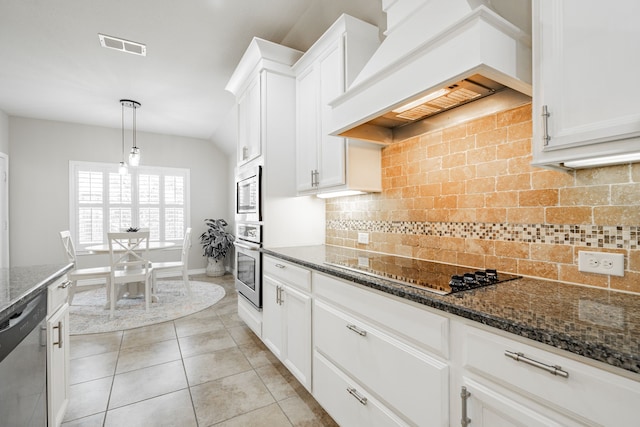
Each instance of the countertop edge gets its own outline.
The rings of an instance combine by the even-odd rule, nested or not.
[[[339,269],[325,264],[319,264],[281,253],[274,249],[262,248],[263,253],[339,278],[349,281],[429,307],[451,314],[525,338],[596,361],[640,375],[640,357],[630,354],[623,353],[607,346],[595,343],[591,343],[576,339],[570,335],[555,331],[538,328],[508,319],[493,316],[455,304],[455,300],[447,301],[448,298],[456,298],[455,294],[444,296],[435,295],[430,297],[413,292],[409,286],[400,285],[383,279],[369,279],[343,269]],[[476,289],[472,292],[482,292],[482,289]],[[561,284],[565,286],[578,286],[569,284]],[[544,282],[544,279],[531,279]]]
[[[3,318],[13,313],[16,308],[41,294],[42,292],[46,292],[47,287],[64,275],[73,268],[74,264],[73,263],[69,263],[43,278],[38,277],[33,285],[29,287],[21,294],[13,299],[4,307],[0,311],[0,318]]]

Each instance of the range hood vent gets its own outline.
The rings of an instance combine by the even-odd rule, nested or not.
[[[332,134],[385,144],[403,140],[427,131],[526,103],[531,101],[531,49],[530,36],[493,10],[488,0],[383,0],[383,7],[388,19],[387,37],[345,93],[332,102]]]

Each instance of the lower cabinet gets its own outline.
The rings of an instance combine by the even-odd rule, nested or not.
[[[397,416],[363,387],[329,361],[318,352],[314,352],[313,364],[314,368],[314,390],[313,395],[323,408],[328,411],[337,423],[342,426],[382,427],[387,426],[405,426],[409,425]]]
[[[311,296],[308,290],[310,286],[310,272],[288,263],[280,261],[264,256],[263,291],[263,314],[262,339],[265,344],[307,389],[311,391]]]
[[[449,367],[446,361],[412,343],[405,330],[396,329],[395,319],[400,320],[405,314],[411,317],[414,307],[388,299],[384,309],[389,319],[382,324],[378,322],[384,315],[376,309],[379,296],[368,290],[358,288],[336,279],[313,274],[314,297],[313,314],[314,372],[314,394],[329,413],[342,425],[352,425],[352,417],[356,418],[363,412],[369,415],[376,413],[382,417],[378,425],[448,426]],[[367,405],[371,399],[374,409],[368,412],[353,403],[353,399],[362,405]],[[434,326],[440,330],[437,317],[433,325],[424,325],[424,332]],[[329,380],[324,377],[333,371],[336,378],[328,384]],[[346,291],[342,299],[335,294],[341,288]],[[417,342],[431,334],[425,333],[415,337]],[[432,349],[440,344],[438,340],[429,345]],[[348,409],[343,406],[350,397]],[[353,383],[339,379],[350,378]],[[353,425],[367,425],[364,418],[362,423]],[[323,387],[319,388],[318,382],[323,382]],[[359,303],[350,304],[351,300]]]
[[[456,384],[452,386],[452,401],[456,392],[461,395],[453,406],[463,420],[465,410],[471,426],[618,426],[637,425],[637,405],[640,400],[640,382],[613,373],[565,356],[558,350],[546,350],[541,344],[495,330],[476,327],[461,320],[453,323],[452,332],[453,350],[459,363],[459,373],[452,379]]]
[[[531,340],[354,284],[350,282],[271,257],[264,256],[262,339],[269,348],[312,394],[328,413],[342,426],[465,426],[469,427],[604,426],[616,427],[638,425],[637,406],[640,401],[640,377]],[[50,319],[53,328],[60,317]]]
[[[559,414],[554,414],[550,410],[507,391],[499,389],[494,385],[478,382],[463,376],[462,381],[464,385],[460,387],[460,398],[464,403],[464,407],[461,411],[460,425],[474,427],[540,427],[559,426],[576,427],[585,425],[563,417]]]
[[[70,388],[69,383],[70,356],[69,349],[69,328],[68,281],[61,279],[50,285],[48,289],[48,310],[46,323],[47,333],[47,400],[48,425],[52,427],[60,426],[64,417],[69,401]]]

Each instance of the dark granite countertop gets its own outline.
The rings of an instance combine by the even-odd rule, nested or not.
[[[10,315],[16,307],[30,300],[46,290],[48,286],[72,268],[73,264],[64,264],[38,265],[31,266],[6,268],[0,270],[0,319]]]
[[[383,279],[324,264],[327,252],[336,249],[330,246],[319,245],[315,246],[263,249],[264,253],[359,284],[493,327],[629,371],[640,374],[640,296],[607,290],[529,278],[524,278],[448,295],[441,295]]]

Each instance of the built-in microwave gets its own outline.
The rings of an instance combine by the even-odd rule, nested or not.
[[[261,209],[261,180],[262,170],[261,166],[256,166],[238,173],[236,177],[236,220],[243,222],[259,222],[262,220]]]

